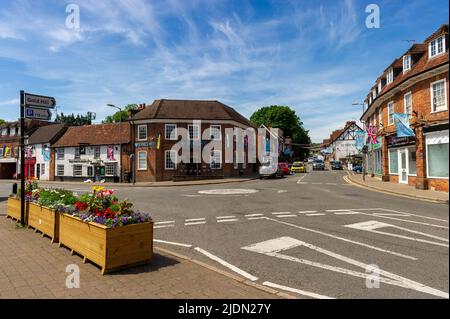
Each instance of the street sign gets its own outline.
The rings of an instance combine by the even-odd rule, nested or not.
[[[48,108],[52,109],[56,106],[56,102],[55,98],[46,96],[42,96],[25,93],[25,97],[24,102],[25,106],[31,106],[44,108]]]
[[[31,107],[27,106],[26,108],[25,106],[25,117],[29,119],[49,120],[51,119],[52,114],[50,110],[48,109],[39,108]]]

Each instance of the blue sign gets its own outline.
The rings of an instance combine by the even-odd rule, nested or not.
[[[355,146],[357,150],[362,150],[363,146],[364,147],[366,139],[365,136],[366,136],[366,132],[361,130],[355,132]]]
[[[414,132],[409,126],[409,114],[395,113],[394,114],[394,120],[396,127],[397,138],[398,137],[408,137],[415,136]]]

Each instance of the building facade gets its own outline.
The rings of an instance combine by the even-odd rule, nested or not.
[[[130,173],[130,156],[132,153],[131,142],[130,125],[127,121],[122,123],[104,124],[77,126],[69,127],[61,138],[51,145],[51,159],[53,168],[50,171],[50,180],[65,181],[75,180],[82,181],[89,180],[96,181],[119,182],[126,181]]]
[[[235,136],[226,133],[230,129],[239,128],[246,129],[253,126],[247,119],[230,107],[217,101],[179,100],[160,99],[155,101],[149,106],[144,107],[141,111],[134,115],[131,121],[134,146],[134,180],[138,182],[236,177],[248,175],[256,172],[256,163],[248,163],[247,156],[248,145],[244,141],[244,157],[239,161],[241,152],[237,152]],[[188,135],[184,147],[190,148],[187,161],[180,161],[178,157],[183,154],[172,149],[175,145],[181,141],[180,128],[184,128]],[[205,148],[211,141],[222,146],[213,149],[205,155]],[[231,156],[226,157],[225,147],[232,147],[233,151]],[[198,152],[194,153],[194,147],[203,155],[198,158]]]
[[[375,85],[365,100],[365,110],[361,118],[365,125],[367,130],[376,135],[376,143],[368,143],[368,153],[366,159],[366,166],[371,174],[380,176],[384,181],[407,184],[422,189],[430,189],[448,192],[449,140],[449,115],[448,111],[449,99],[448,93],[449,87],[449,79],[448,24],[442,26],[422,43],[412,45],[409,50],[391,64],[377,80]],[[409,118],[409,127],[414,133],[410,136],[403,136],[397,133],[395,119],[397,114],[407,114]]]

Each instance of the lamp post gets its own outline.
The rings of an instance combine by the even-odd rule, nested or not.
[[[113,104],[107,104],[108,107],[111,107],[119,110],[120,114],[119,123],[119,137],[120,155],[120,182],[122,182],[122,146],[120,143],[121,130],[122,114],[122,108],[119,107]]]
[[[366,168],[366,158],[367,154],[366,147],[364,144],[363,149],[363,169],[362,173],[363,177],[363,181],[365,182]],[[352,105],[355,106],[362,106],[362,114],[364,114],[365,110],[365,104],[360,102],[353,102]],[[361,122],[361,124],[362,122],[364,126],[363,126],[365,130],[365,123],[362,119]]]

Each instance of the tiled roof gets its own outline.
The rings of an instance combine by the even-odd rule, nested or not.
[[[136,114],[133,118],[134,120],[147,119],[166,119],[201,120],[232,120],[240,123],[244,125],[254,127],[254,125],[247,119],[232,108],[218,101],[200,100],[183,100],[161,99],[159,100],[155,100],[152,104]]]
[[[66,147],[82,145],[102,145],[125,144],[130,143],[130,126],[129,122],[121,122],[123,123],[102,124],[75,126],[69,127],[62,137],[51,146],[53,147]]]
[[[64,132],[67,128],[62,124],[54,124],[52,125],[42,126],[36,129],[36,131],[30,136],[28,140],[28,144],[50,143],[54,143]]]

